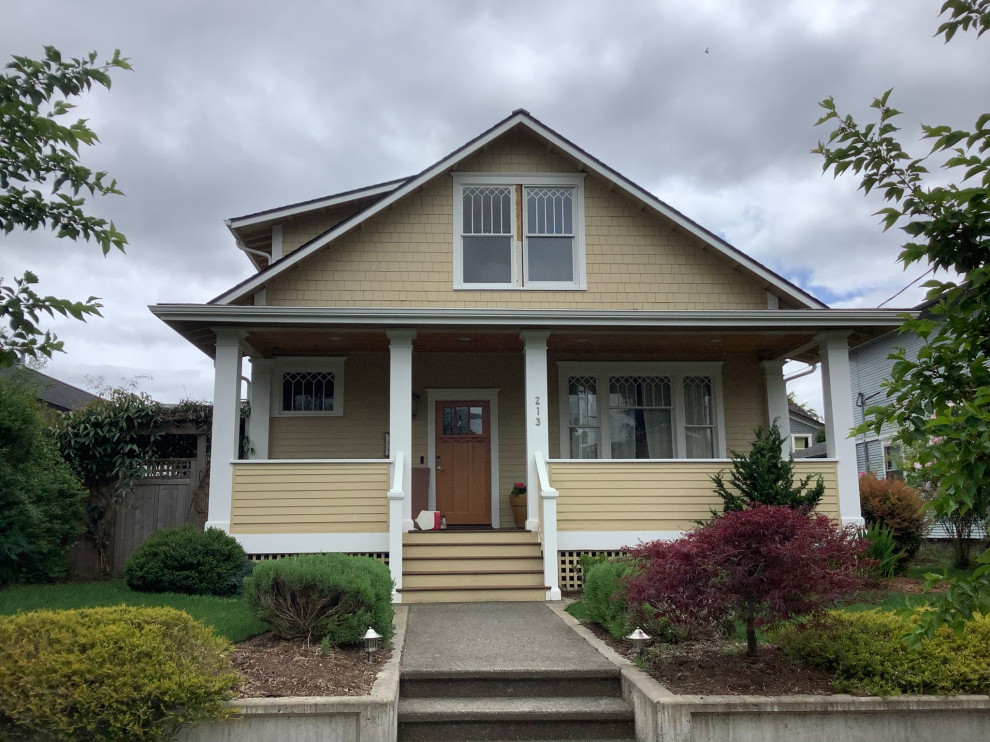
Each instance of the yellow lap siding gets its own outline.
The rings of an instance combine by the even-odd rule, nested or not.
[[[334,462],[312,463],[277,462],[253,464],[234,464],[231,532],[244,534],[257,533],[375,533],[386,532],[388,527],[387,496],[390,466],[387,461],[377,462],[345,463]]]
[[[713,490],[710,474],[730,468],[730,462],[681,462],[559,461],[550,463],[551,484],[558,492],[558,530],[563,531],[678,531],[693,528],[694,521],[709,518],[711,508],[720,508],[722,503]],[[827,490],[818,511],[837,518],[839,514],[835,461],[795,461],[796,475],[802,477],[813,472],[822,474]]]

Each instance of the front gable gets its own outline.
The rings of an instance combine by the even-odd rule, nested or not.
[[[262,303],[273,306],[396,307],[713,310],[818,307],[822,305],[657,201],[649,204],[633,192],[633,185],[607,176],[602,165],[586,156],[583,160],[550,141],[526,119],[460,157],[451,156],[423,176],[406,181],[394,194],[341,224],[337,213],[301,214],[287,219],[281,227],[289,251],[309,236],[309,242],[250,281],[239,293],[229,292],[217,303]],[[530,227],[524,222],[522,202],[551,182],[571,189],[579,222],[574,228],[575,267],[573,280],[531,282]],[[463,183],[493,185],[512,198],[512,223],[498,249],[513,249],[511,272],[498,278],[502,283],[472,285],[464,263],[471,260],[462,231]],[[263,298],[254,294],[263,287]]]

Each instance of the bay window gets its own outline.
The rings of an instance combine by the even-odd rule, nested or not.
[[[561,425],[561,457],[580,459],[707,459],[724,457],[725,448],[721,422],[721,366],[717,363],[618,363],[604,362],[572,363],[560,363]]]
[[[454,174],[454,288],[459,289],[584,289],[585,261],[583,218],[583,175],[532,175]]]

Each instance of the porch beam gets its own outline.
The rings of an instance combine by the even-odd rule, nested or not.
[[[779,360],[762,362],[763,367],[768,410],[768,418],[770,426],[776,421],[783,439],[782,454],[786,457],[792,452],[792,445],[789,418],[789,409],[786,385],[783,372],[784,362]]]
[[[389,453],[394,458],[398,452],[403,453],[401,479],[403,485],[402,510],[403,514],[402,531],[413,531],[412,506],[410,492],[412,477],[412,342],[416,335],[416,330],[400,329],[393,329],[386,332],[390,342],[389,349],[390,364],[389,399]]]
[[[539,505],[539,481],[536,453],[549,451],[548,404],[548,360],[547,341],[550,333],[543,331],[523,331],[520,336],[524,343],[524,359],[525,375],[526,409],[527,516],[525,527],[527,531],[538,531],[539,527],[538,509]]]
[[[851,380],[850,373],[848,335],[844,333],[823,333],[820,337],[820,346],[825,419],[827,457],[837,459],[837,480],[839,495],[839,509],[843,524],[862,525],[855,444],[854,440],[849,437],[853,425]]]
[[[244,331],[228,328],[214,328],[215,342],[215,370],[212,430],[212,453],[210,467],[210,492],[207,527],[215,527],[230,533],[233,474],[233,461],[237,460],[240,417],[240,396],[242,357],[240,343],[244,335]]]
[[[249,398],[250,408],[250,415],[247,422],[247,434],[249,446],[249,459],[268,459],[269,453],[269,440],[271,401],[271,379],[274,365],[272,361],[259,359],[251,359],[251,382]]]

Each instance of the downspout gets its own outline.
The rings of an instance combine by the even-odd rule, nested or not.
[[[809,364],[807,369],[795,373],[784,378],[785,383],[792,381],[815,372],[818,369],[819,363],[817,362],[813,364]]]

